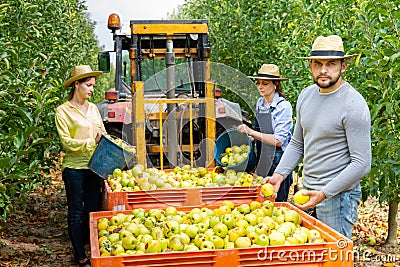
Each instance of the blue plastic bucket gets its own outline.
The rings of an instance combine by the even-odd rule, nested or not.
[[[126,150],[119,146],[108,138],[103,135],[90,160],[88,164],[89,168],[94,172],[104,179],[107,179],[110,174],[112,174],[115,169],[124,169],[128,162],[132,160],[135,154]]]
[[[256,156],[252,142],[251,138],[246,134],[242,134],[237,131],[237,129],[231,129],[224,132],[219,136],[215,142],[214,149],[214,159],[217,161],[218,165],[223,166],[229,169],[233,169],[236,171],[244,171],[248,172],[252,171],[255,167],[256,163]],[[243,144],[250,145],[250,149],[247,156],[245,160],[238,164],[230,166],[222,163],[220,160],[220,155],[225,152],[225,148],[237,145],[239,146]]]

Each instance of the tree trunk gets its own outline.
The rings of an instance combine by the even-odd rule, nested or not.
[[[399,204],[399,202],[395,200],[391,200],[389,204],[388,219],[388,235],[385,242],[384,246],[392,247],[394,246],[398,246],[397,239],[397,233],[398,229],[397,216]]]

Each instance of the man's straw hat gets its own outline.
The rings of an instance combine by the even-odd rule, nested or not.
[[[271,80],[275,80],[284,81],[289,79],[287,78],[280,77],[280,73],[279,68],[277,65],[273,64],[263,64],[259,70],[258,72],[258,76],[247,76],[250,78],[260,79]]]
[[[96,78],[100,76],[103,72],[101,71],[92,71],[91,67],[88,65],[78,65],[80,66],[76,66],[72,69],[70,77],[64,84],[65,87],[70,87],[72,84],[74,82],[81,79],[89,77],[94,77]]]
[[[315,40],[312,46],[311,53],[309,57],[298,57],[301,59],[344,59],[354,57],[358,54],[349,55],[345,55],[344,52],[343,42],[340,36],[335,35],[331,35],[326,37],[322,36],[318,36]]]

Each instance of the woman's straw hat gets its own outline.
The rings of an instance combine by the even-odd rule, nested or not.
[[[259,70],[258,72],[258,76],[247,76],[250,78],[260,79],[271,80],[275,80],[284,81],[289,79],[287,78],[280,77],[280,73],[279,68],[277,65],[273,64],[263,64]]]
[[[326,37],[322,36],[318,36],[315,40],[312,46],[311,53],[309,57],[298,57],[301,59],[342,59],[354,57],[358,55],[358,54],[349,55],[345,55],[344,52],[343,42],[340,36],[335,35],[331,35]]]
[[[76,66],[72,69],[70,77],[64,84],[65,87],[70,87],[72,84],[74,82],[81,79],[89,77],[94,77],[96,78],[100,76],[103,72],[101,71],[92,71],[91,67],[88,65],[78,65],[80,66]]]

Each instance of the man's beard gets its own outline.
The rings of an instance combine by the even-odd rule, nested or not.
[[[318,75],[315,79],[314,77],[314,82],[321,88],[329,88],[336,84],[340,78],[341,77],[341,73],[339,73],[339,75],[337,77],[327,76],[332,79],[327,83],[329,84],[323,83],[318,82],[318,77],[319,77]],[[326,76],[325,74],[324,76]]]

